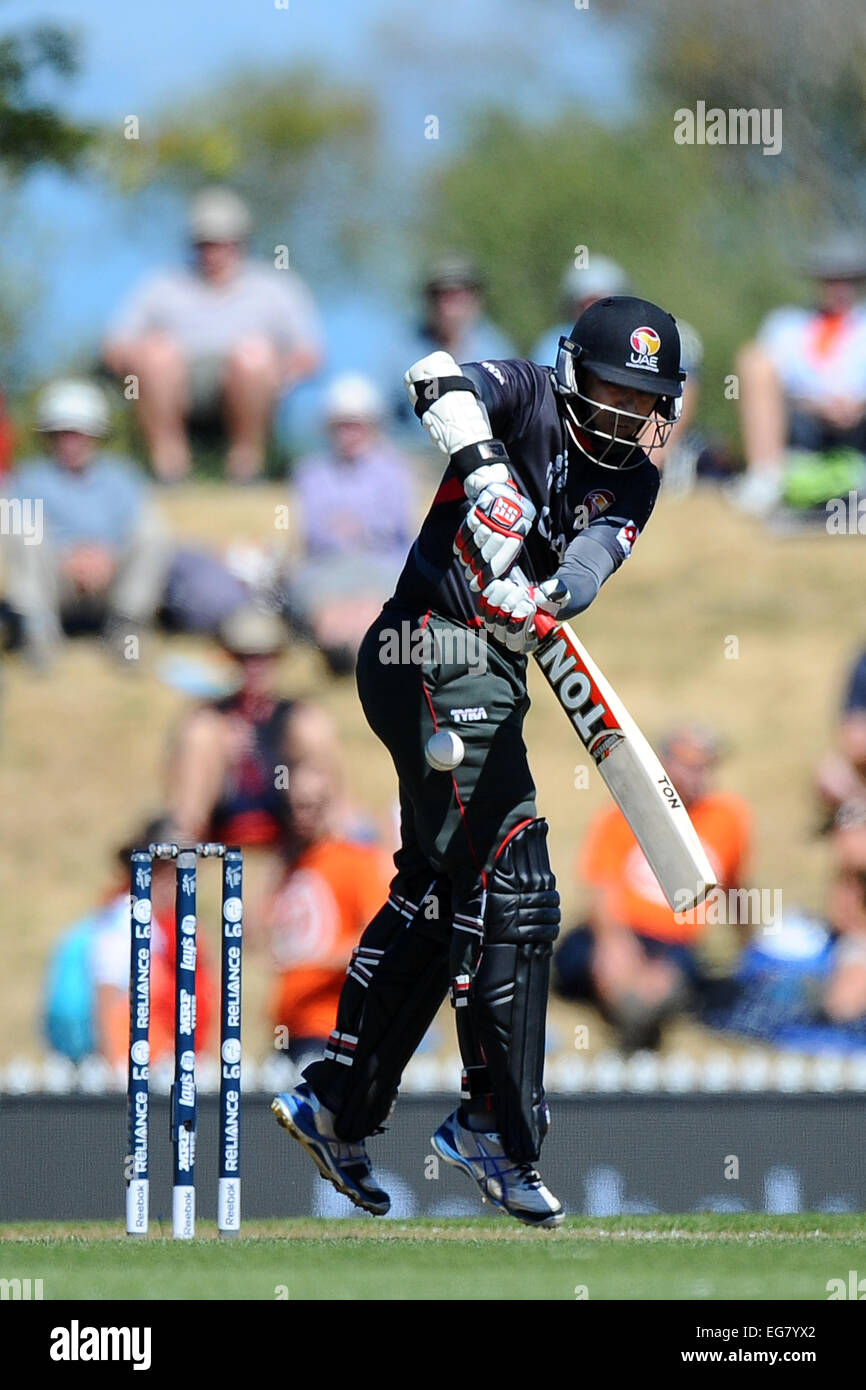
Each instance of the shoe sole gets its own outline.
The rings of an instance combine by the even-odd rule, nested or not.
[[[339,1193],[345,1196],[356,1206],[374,1216],[384,1216],[390,1208],[390,1202],[388,1207],[374,1206],[366,1201],[328,1166],[317,1148],[295,1122],[290,1112],[283,1102],[275,1097],[270,1107],[280,1125],[302,1146],[312,1159],[322,1177],[330,1182]]]
[[[489,1204],[531,1228],[553,1229],[561,1225],[566,1220],[563,1210],[537,1219],[526,1213],[522,1213],[506,1205],[485,1192],[469,1166],[467,1161],[445,1147],[445,1141],[434,1134],[431,1138],[432,1146],[444,1161],[464,1173],[473,1183],[481,1195],[482,1203]]]

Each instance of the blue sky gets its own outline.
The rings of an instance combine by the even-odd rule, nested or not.
[[[631,51],[627,32],[610,28],[590,10],[577,11],[567,0],[436,0],[436,5],[405,7],[392,0],[287,0],[288,8],[278,8],[274,0],[149,0],[139,5],[107,0],[12,0],[1,8],[4,32],[40,21],[60,24],[80,37],[81,71],[76,79],[50,91],[66,112],[80,120],[119,124],[132,112],[143,122],[243,67],[274,70],[311,58],[338,83],[344,77],[367,79],[379,105],[382,135],[397,177],[411,177],[411,152],[417,149],[417,131],[427,112],[437,113],[442,127],[436,157],[446,158],[466,132],[465,112],[486,98],[506,99],[527,114],[544,117],[567,103],[577,103],[615,121],[629,110]],[[41,375],[94,349],[117,298],[148,269],[177,257],[183,249],[180,208],[146,224],[130,218],[124,204],[96,178],[71,179],[47,169],[29,176],[17,196],[4,241],[12,263],[20,266],[23,279],[35,273],[45,290],[39,308],[29,315],[20,357],[27,375]],[[338,294],[335,278],[325,274],[315,288],[334,341],[363,337],[371,357],[390,329],[374,293]],[[511,53],[509,90],[502,92],[500,53]]]
[[[287,0],[288,9],[276,9],[276,0],[148,0],[140,6],[101,0],[6,0],[1,10],[5,29],[42,21],[59,24],[77,34],[82,42],[82,73],[64,103],[78,118],[121,116],[131,109],[149,111],[174,101],[230,69],[247,64],[274,68],[310,56],[336,75],[371,73],[388,104],[403,102],[418,85],[414,70],[402,81],[396,65],[396,45],[413,48],[417,67],[422,69],[426,105],[447,102],[457,89],[461,99],[493,87],[485,78],[484,56],[515,40],[519,45],[521,65],[513,70],[511,89],[519,100],[525,77],[541,75],[552,105],[569,94],[614,113],[627,105],[627,75],[622,66],[629,47],[627,35],[601,22],[591,9],[577,12],[567,0],[436,0],[435,5],[406,7],[393,0]]]

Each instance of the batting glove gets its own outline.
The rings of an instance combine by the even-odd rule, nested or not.
[[[529,584],[519,573],[517,578],[507,577],[495,579],[484,588],[479,599],[479,611],[486,628],[494,638],[510,650],[521,653],[532,652],[538,645],[540,640],[534,629],[535,617],[540,610],[554,618],[568,598],[568,591],[562,581],[554,578],[537,586]]]
[[[464,489],[467,500],[474,503],[485,489],[493,483],[508,483],[512,482],[507,464],[502,462],[479,466],[464,479]]]
[[[517,490],[514,482],[492,482],[479,493],[459,528],[454,543],[454,551],[466,570],[470,589],[476,593],[485,588],[492,580],[505,574],[515,561],[535,518],[535,506]]]

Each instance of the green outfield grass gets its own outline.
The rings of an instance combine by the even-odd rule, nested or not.
[[[848,1279],[850,1269],[866,1273],[866,1216],[788,1215],[704,1215],[571,1219],[557,1232],[532,1231],[503,1219],[436,1221],[310,1220],[248,1222],[242,1240],[221,1242],[207,1222],[195,1242],[179,1243],[155,1234],[143,1241],[129,1241],[111,1223],[0,1225],[0,1279],[42,1279],[44,1299],[308,1299],[365,1300],[414,1299],[697,1300],[825,1300],[829,1279]]]

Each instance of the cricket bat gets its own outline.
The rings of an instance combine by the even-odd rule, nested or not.
[[[701,902],[718,882],[685,807],[653,749],[570,626],[538,612],[534,628],[542,640],[533,655],[637,839],[672,910],[685,911]]]

